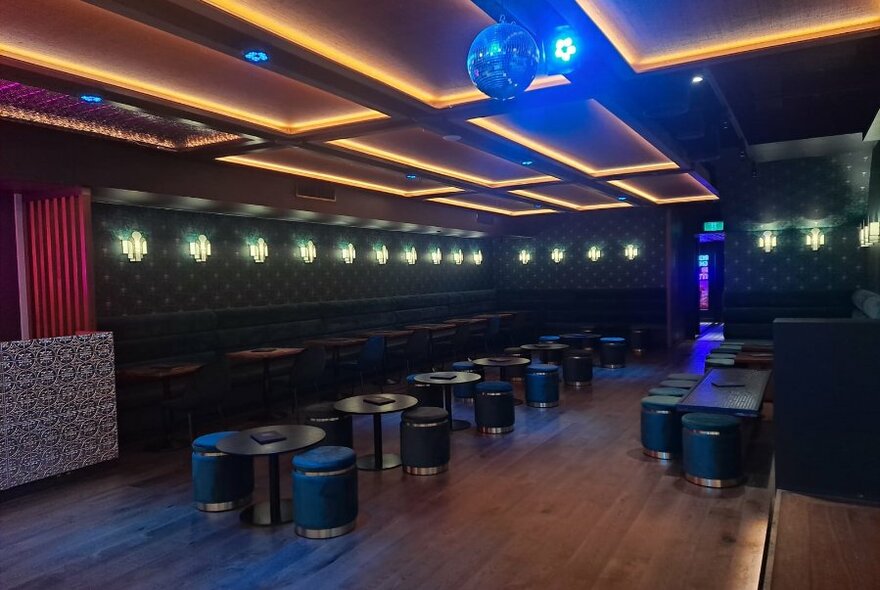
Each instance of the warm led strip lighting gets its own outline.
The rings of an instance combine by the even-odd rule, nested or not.
[[[142,94],[155,98],[190,107],[288,134],[299,133],[341,125],[378,119],[387,118],[386,114],[370,110],[363,112],[291,123],[246,111],[132,78],[117,75],[76,62],[72,62],[43,54],[0,43],[0,57],[8,58],[51,70],[68,74]]]
[[[542,194],[527,190],[513,190],[509,193],[533,199],[579,211],[610,209],[624,207],[631,207],[631,204],[623,202],[614,202],[602,204],[585,205],[581,205],[562,199]]]
[[[433,198],[428,200],[434,202],[466,208],[494,213],[513,217],[540,214],[556,213],[556,211],[545,209],[537,209],[517,211],[510,210],[484,205],[473,203],[454,198],[447,198]]]
[[[403,92],[435,108],[444,108],[455,105],[487,99],[486,95],[475,89],[470,89],[439,96],[409,81],[393,75],[386,71],[357,59],[350,54],[327,43],[323,43],[307,34],[304,30],[288,26],[267,15],[247,6],[244,2],[233,0],[201,0],[202,2],[225,12],[241,20],[275,35],[341,65]],[[550,87],[569,83],[565,76],[557,75],[536,79],[529,88],[530,90]]]
[[[690,196],[666,198],[659,198],[645,191],[635,187],[625,181],[617,180],[613,180],[608,183],[611,184],[657,204],[667,204],[691,202],[701,201],[718,200],[717,196],[713,194],[698,196]]]
[[[527,136],[497,121],[492,121],[490,117],[482,117],[467,120],[472,124],[530,149],[547,157],[564,164],[591,176],[600,177],[613,175],[641,173],[680,168],[675,162],[670,161],[645,164],[640,164],[611,168],[600,168],[585,161],[575,158]],[[599,103],[595,101],[594,106],[598,108],[600,112],[618,122],[622,130],[635,140],[650,147],[662,157],[667,157],[643,137]]]
[[[451,178],[468,182],[489,188],[499,188],[557,181],[556,177],[546,175],[497,181],[453,169],[435,165],[427,162],[382,149],[369,146],[351,139],[342,139],[326,142],[330,144],[392,162],[420,169]]]
[[[266,162],[244,156],[224,156],[216,159],[221,161],[309,178],[370,190],[382,192],[404,197],[417,197],[462,192],[462,189],[454,187],[441,187],[434,189],[427,189],[407,191],[375,183],[286,165]]]
[[[636,72],[641,72],[746,52],[764,49],[780,45],[797,43],[833,36],[880,29],[880,15],[853,19],[750,37],[647,57],[640,56],[617,26],[589,0],[576,0],[578,5],[597,26]]]

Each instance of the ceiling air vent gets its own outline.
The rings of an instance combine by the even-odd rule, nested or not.
[[[296,185],[295,196],[301,198],[333,202],[336,201],[335,189],[333,185],[325,183],[306,183]]]

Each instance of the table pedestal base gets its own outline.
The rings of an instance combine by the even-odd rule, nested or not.
[[[269,502],[261,502],[248,507],[240,513],[240,520],[247,524],[258,526],[272,526],[272,525],[289,523],[293,521],[293,504],[291,500],[286,500],[282,499],[280,502],[280,520],[273,522],[271,518],[271,510]]]
[[[372,471],[377,471],[390,469],[398,467],[402,464],[401,458],[399,455],[391,453],[383,453],[381,456],[381,460],[380,465],[376,466],[376,455],[372,454],[363,456],[357,458],[357,465],[358,469]]]
[[[456,431],[469,429],[471,427],[471,423],[469,421],[458,419],[454,419],[450,421],[451,426],[451,430]]]

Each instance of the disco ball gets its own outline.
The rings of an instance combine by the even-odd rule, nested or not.
[[[479,33],[471,45],[467,60],[467,69],[473,83],[482,93],[499,100],[508,100],[525,91],[534,79],[540,62],[540,50],[532,36],[520,26],[509,23],[500,23],[488,27]]]

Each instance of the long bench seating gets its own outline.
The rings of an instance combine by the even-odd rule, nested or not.
[[[771,339],[773,335],[773,321],[778,318],[842,318],[851,316],[853,307],[851,290],[819,291],[724,292],[724,334],[726,339]]]

